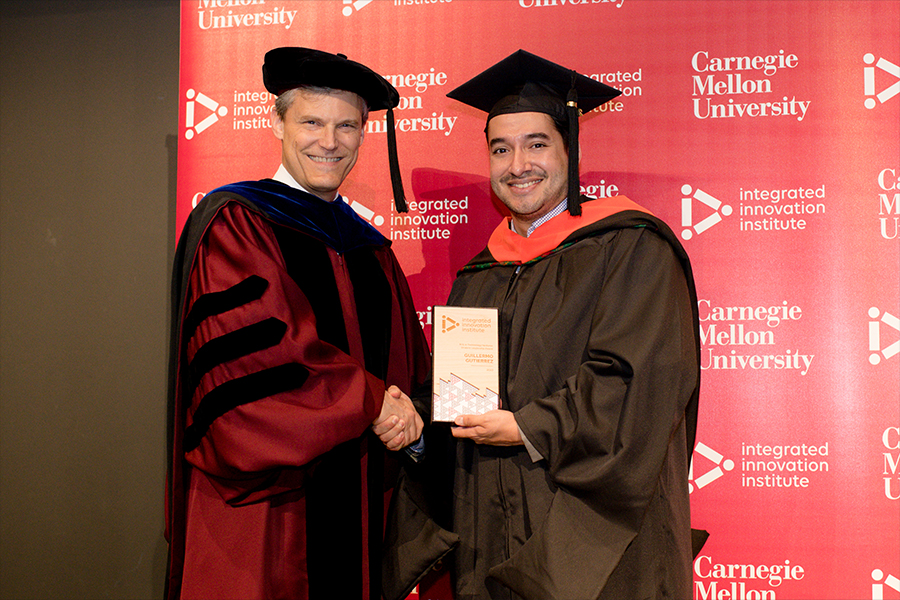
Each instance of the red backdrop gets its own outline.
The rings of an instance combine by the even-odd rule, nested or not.
[[[624,194],[652,210],[680,234],[693,262],[698,285],[703,343],[703,381],[698,439],[690,485],[694,525],[713,534],[694,566],[695,599],[900,599],[900,177],[900,2],[820,0],[323,0],[187,0],[182,3],[180,128],[177,223],[179,231],[195,199],[225,182],[271,177],[280,162],[279,146],[269,129],[270,98],[261,83],[262,56],[273,46],[296,45],[343,53],[387,76],[403,96],[396,114],[401,168],[411,208],[407,215],[393,214],[382,113],[373,114],[359,162],[341,190],[350,203],[390,239],[408,276],[426,334],[430,335],[430,306],[445,302],[456,269],[482,248],[501,214],[488,186],[483,114],[444,97],[448,91],[515,50],[525,49],[623,89],[623,96],[582,120],[582,187],[589,196]],[[450,594],[441,584],[419,590],[420,598],[445,600]]]

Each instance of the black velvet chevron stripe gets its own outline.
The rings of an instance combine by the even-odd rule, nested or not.
[[[226,312],[260,298],[268,285],[268,281],[257,275],[251,275],[239,283],[225,290],[218,292],[212,292],[202,295],[195,301],[183,323],[183,339],[190,339],[201,322],[210,316]]]
[[[189,383],[186,392],[186,398],[191,398],[199,382],[205,374],[217,366],[229,361],[279,344],[282,339],[287,328],[286,323],[276,318],[272,317],[259,322],[239,329],[208,341],[197,351],[188,367],[188,379]]]
[[[231,380],[216,387],[203,397],[194,415],[192,424],[186,428],[184,435],[184,451],[189,452],[196,449],[214,421],[234,408],[283,392],[301,387],[308,377],[308,370],[300,364],[288,363]]]

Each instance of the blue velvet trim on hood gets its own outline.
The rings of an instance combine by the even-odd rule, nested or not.
[[[345,203],[340,196],[330,203],[317,197],[274,180],[235,182],[212,190],[207,196],[220,193],[241,196],[250,202],[276,223],[300,230],[320,240],[340,254],[359,247],[391,245],[386,238]]]

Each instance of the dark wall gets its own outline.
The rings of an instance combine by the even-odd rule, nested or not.
[[[166,348],[169,261],[174,243],[175,142],[177,138],[179,7],[178,0],[33,1],[0,1],[0,125],[0,487],[0,598],[161,598],[167,549],[163,538]]]

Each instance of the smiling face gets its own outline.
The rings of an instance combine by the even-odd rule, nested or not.
[[[490,157],[491,186],[497,196],[510,209],[515,228],[520,235],[524,235],[531,223],[551,210],[567,196],[567,152],[564,141],[549,115],[535,112],[523,112],[497,115],[489,121],[487,133]]]
[[[326,201],[332,201],[336,196],[338,188],[357,161],[359,148],[364,138],[363,100],[353,92],[335,90],[327,94],[298,89],[294,99],[282,118],[273,110],[272,125],[275,136],[282,141],[282,162],[289,173],[304,189]]]

